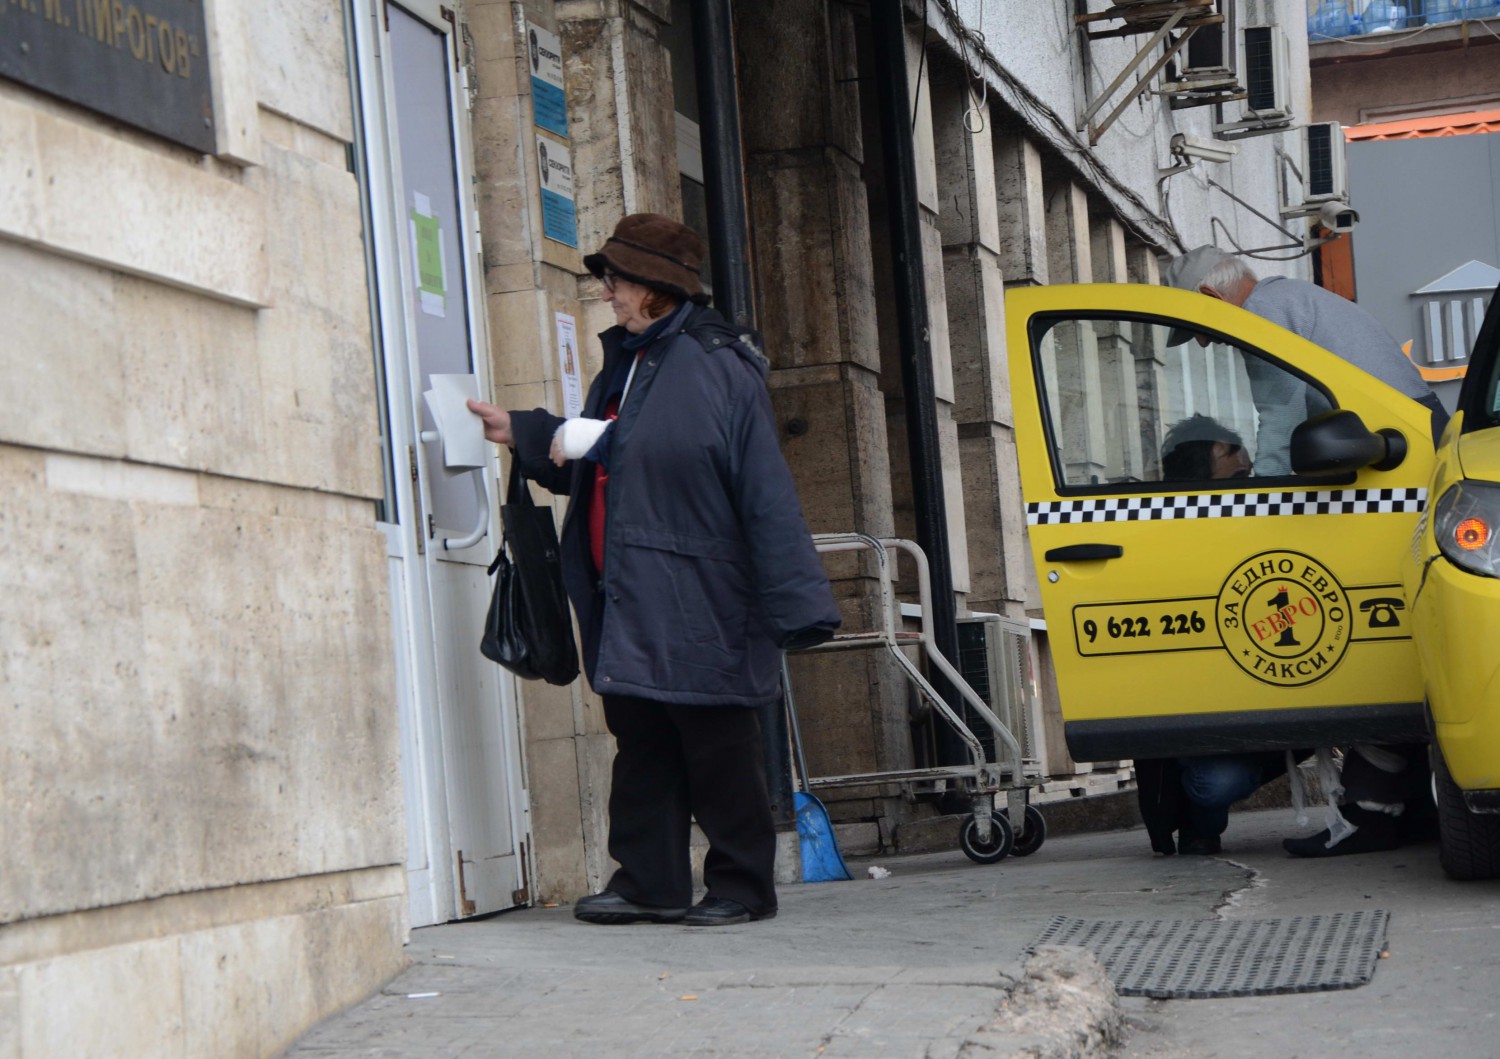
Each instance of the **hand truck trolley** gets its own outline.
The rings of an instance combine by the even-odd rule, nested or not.
[[[886,649],[918,693],[958,735],[968,751],[970,764],[825,777],[803,777],[808,790],[895,782],[911,793],[928,784],[934,792],[953,784],[972,797],[972,814],[961,823],[959,839],[964,853],[976,863],[996,863],[1012,853],[1025,857],[1040,848],[1046,837],[1046,824],[1039,810],[1027,802],[1030,786],[1041,778],[1036,762],[1024,760],[1016,737],[937,648],[933,640],[930,574],[925,554],[914,542],[894,537],[877,538],[859,533],[813,534],[818,552],[869,551],[875,559],[881,600],[879,629],[840,633],[804,653],[862,649]],[[996,762],[988,761],[980,738],[937,691],[904,651],[916,647],[929,664],[946,678],[970,709],[995,734]],[[902,630],[893,584],[891,549],[907,553],[915,562],[919,595],[920,629],[914,632]],[[995,796],[1003,790],[1006,795],[1006,811],[995,809]]]

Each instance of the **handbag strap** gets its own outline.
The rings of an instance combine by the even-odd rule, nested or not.
[[[527,507],[536,506],[529,490],[525,486],[526,478],[520,467],[521,462],[517,454],[512,450],[510,458],[510,468],[506,504]]]

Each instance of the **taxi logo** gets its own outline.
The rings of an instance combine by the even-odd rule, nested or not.
[[[1266,683],[1284,687],[1306,686],[1328,675],[1342,659],[1350,643],[1350,602],[1345,590],[1324,566],[1304,554],[1287,551],[1267,551],[1244,561],[1233,570],[1218,593],[1215,618],[1229,656],[1248,674]]]

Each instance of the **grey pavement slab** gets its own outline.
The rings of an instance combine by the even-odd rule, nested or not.
[[[1306,861],[1286,857],[1279,839],[1301,832],[1287,810],[1234,814],[1222,856],[1155,858],[1142,830],[1054,837],[1034,856],[982,867],[953,852],[854,861],[855,881],[784,886],[777,919],[725,928],[666,926],[598,927],[574,922],[569,908],[521,910],[485,920],[414,931],[408,950],[413,964],[378,995],[316,1028],[288,1053],[294,1059],[320,1057],[539,1056],[587,1059],[646,1056],[976,1059],[1117,1054],[1125,1059],[1291,1059],[1331,1054],[1456,1059],[1499,1055],[1500,883],[1457,884],[1442,877],[1433,843],[1365,856]],[[1023,950],[1056,914],[1085,919],[1269,918],[1378,908],[1389,911],[1388,952],[1365,987],[1330,992],[1226,999],[1115,999],[1092,958],[1075,949],[1044,952],[1023,965]],[[1124,1038],[1112,1054],[1097,1030],[1124,1014]],[[871,862],[891,870],[889,879],[864,878]]]
[[[1059,1009],[1045,982],[1027,980],[1022,951],[1053,915],[1204,915],[1250,881],[1248,870],[1216,859],[1154,859],[1139,833],[1102,850],[1095,835],[1053,838],[1036,855],[984,866],[954,852],[855,861],[853,881],[783,886],[779,917],[721,929],[647,925],[604,927],[577,923],[569,907],[517,910],[487,920],[414,930],[408,950],[413,964],[378,996],[313,1030],[288,1054],[293,1057],[531,1056],[577,1057],[691,1056],[954,1057],[965,1055],[1053,1054],[1042,1043],[1058,1030],[1054,1016],[1007,1028],[1028,1007]],[[1066,968],[1051,980],[1076,993],[1088,977]],[[872,862],[892,872],[879,881],[865,876]]]

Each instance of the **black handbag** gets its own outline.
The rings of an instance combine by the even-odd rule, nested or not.
[[[519,460],[512,457],[506,503],[502,507],[503,541],[488,572],[497,576],[480,646],[483,655],[526,680],[542,680],[555,685],[567,685],[578,677],[579,665],[570,612],[562,578],[559,543],[551,509],[535,505],[519,469]]]

